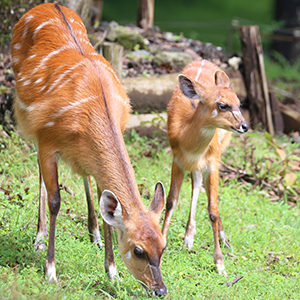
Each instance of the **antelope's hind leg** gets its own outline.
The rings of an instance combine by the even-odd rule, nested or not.
[[[91,178],[92,177],[88,176],[83,178],[85,190],[88,209],[88,228],[90,236],[90,239],[92,243],[97,243],[98,246],[101,250],[104,246],[102,243],[100,234],[99,229],[97,217],[95,211],[94,202],[91,183]]]
[[[222,252],[220,247],[219,236],[219,224],[223,224],[219,220],[219,213],[217,199],[218,199],[218,195],[219,175],[218,166],[211,166],[210,170],[204,173],[205,177],[204,182],[208,200],[208,213],[211,224],[213,230],[214,242],[214,261],[216,265],[219,275],[224,274],[225,278],[227,275],[225,268]]]
[[[183,182],[184,176],[184,170],[183,170],[173,161],[172,167],[171,178],[171,184],[169,193],[167,199],[165,214],[162,232],[163,237],[166,239],[168,230],[171,220],[172,215],[177,204],[180,190]]]
[[[39,214],[37,228],[37,233],[35,241],[35,250],[41,250],[45,249],[46,245],[45,240],[47,237],[48,233],[46,219],[46,204],[47,192],[43,177],[41,171],[40,160],[38,156],[39,174]]]

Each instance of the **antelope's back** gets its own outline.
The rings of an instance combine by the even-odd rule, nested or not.
[[[14,104],[14,110],[20,129],[27,138],[37,140],[45,134],[50,135],[55,132],[60,134],[81,133],[89,129],[91,119],[99,126],[107,126],[108,120],[123,131],[127,121],[127,115],[130,109],[129,100],[123,89],[119,79],[109,63],[94,50],[88,39],[85,27],[81,19],[70,9],[49,3],[39,5],[25,14],[16,25],[13,30],[12,47],[13,67],[17,83]]]

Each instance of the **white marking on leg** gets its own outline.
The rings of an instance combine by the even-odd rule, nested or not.
[[[40,242],[45,239],[45,236],[43,232],[38,232],[36,236],[35,243],[35,250],[41,250],[45,249],[46,245],[45,242]]]
[[[50,265],[46,259],[45,266],[45,276],[47,280],[48,278],[48,281],[52,283],[52,282],[56,282],[57,280],[56,273],[55,262],[52,262]]]
[[[100,233],[98,229],[93,229],[93,232],[92,233],[94,238],[93,239],[95,243],[100,242],[101,242],[101,238]]]
[[[195,235],[196,227],[195,217],[198,198],[199,193],[201,185],[202,185],[202,173],[199,171],[194,171],[196,172],[192,172],[193,186],[192,194],[191,207],[190,211],[188,224],[187,226],[186,233],[184,241],[184,245],[188,246],[188,249],[191,250],[193,245],[194,235]]]
[[[224,230],[223,230],[219,232],[220,239],[221,239],[224,244],[226,244],[226,235]]]
[[[107,270],[107,274],[110,280],[113,280],[118,276],[117,271],[117,270],[114,264],[108,265],[107,260],[105,260],[105,269]]]
[[[191,250],[193,246],[194,236],[186,235],[185,234],[184,242],[184,246],[187,246],[189,250]]]

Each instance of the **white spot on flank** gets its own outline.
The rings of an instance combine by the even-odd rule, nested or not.
[[[129,259],[127,260],[131,259],[131,251],[128,251],[125,255],[126,259]]]
[[[202,60],[201,64],[198,70],[197,74],[195,78],[195,81],[198,81],[199,78],[203,68],[205,61],[206,60]]]
[[[74,22],[74,19],[72,18],[68,20],[72,23]]]
[[[218,116],[218,112],[215,108],[214,111],[213,110],[211,118],[214,118]]]
[[[41,83],[43,79],[42,77],[38,79],[33,83],[36,84]]]
[[[42,68],[49,59],[53,56],[57,54],[66,49],[66,46],[62,46],[62,47],[49,53],[48,55],[41,60],[39,65],[32,71],[31,76],[41,68]]]
[[[38,55],[34,54],[30,56],[29,55],[28,59],[31,59],[37,56]]]
[[[23,84],[23,86],[29,85],[31,82],[30,80],[26,80]]]
[[[26,24],[35,16],[31,15],[27,15],[25,18],[25,24]]]
[[[14,49],[16,50],[20,50],[21,48],[21,44],[18,43],[14,45]]]
[[[62,80],[66,75],[70,73],[79,66],[85,63],[85,61],[84,59],[80,61],[79,62],[69,69],[68,69],[63,73],[60,74],[50,87],[48,91],[49,93],[58,83],[62,82]],[[58,87],[60,88],[67,83],[65,82],[64,82]],[[76,74],[75,72],[72,77],[73,78]],[[71,80],[67,81],[68,82]]]
[[[12,59],[12,63],[15,64],[19,62],[19,57],[14,56]]]
[[[53,123],[52,121],[47,123],[43,126],[47,127],[50,127],[54,125],[54,121]]]
[[[58,112],[53,115],[53,118],[57,118],[58,117],[66,111],[75,107],[79,105],[89,101],[89,100],[96,99],[96,96],[92,96],[82,99],[79,100],[69,104],[68,105],[61,108]]]
[[[33,38],[35,38],[37,33],[45,26],[54,22],[56,19],[51,19],[42,23],[37,27],[36,28],[34,31],[33,36]]]

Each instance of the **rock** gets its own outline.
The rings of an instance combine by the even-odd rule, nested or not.
[[[137,111],[140,113],[150,113],[154,111],[165,111],[168,103],[171,98],[176,86],[178,74],[174,73],[175,74],[169,74],[157,76],[144,77],[126,78],[122,79],[124,89],[127,94],[130,98],[133,111]]]
[[[111,22],[109,31],[106,37],[106,39],[112,42],[116,41],[127,49],[132,49],[137,45],[139,45],[141,49],[147,49],[147,44],[149,43],[140,33],[135,30],[131,29],[130,28],[118,25],[116,22]]]
[[[165,51],[159,53],[155,55],[152,61],[157,66],[169,64],[174,70],[178,72],[182,70],[186,65],[193,61],[192,57],[187,53],[181,52],[169,52]]]

